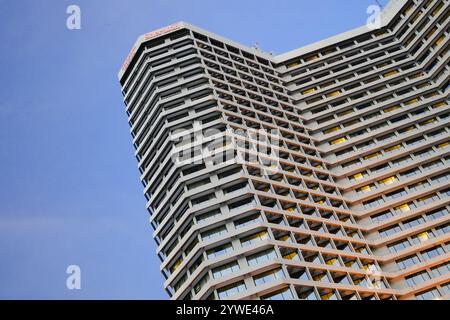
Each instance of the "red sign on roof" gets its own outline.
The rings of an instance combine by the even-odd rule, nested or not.
[[[174,24],[167,27],[159,29],[155,31],[150,32],[144,35],[144,41],[146,41],[154,38],[167,33],[177,30],[181,27],[180,24]]]
[[[147,33],[143,35],[143,40],[141,41],[147,41],[157,37],[173,31],[177,30],[181,28],[181,25],[182,24],[178,23]],[[121,69],[123,73],[126,69],[127,69],[133,58],[136,53],[137,49],[138,46],[135,45],[130,52],[127,57],[123,64]]]

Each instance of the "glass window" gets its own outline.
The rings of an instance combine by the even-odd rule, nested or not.
[[[198,223],[203,223],[211,220],[222,214],[221,213],[220,210],[214,210],[200,215],[196,217]]]
[[[407,193],[404,189],[400,189],[400,190],[395,191],[387,194],[385,195],[388,201],[389,200],[390,200],[398,198],[407,194]]]
[[[344,137],[340,137],[342,138],[339,138],[330,142],[330,145],[334,145],[342,143],[346,141],[347,139]]]
[[[372,191],[374,188],[375,187],[374,184],[370,184],[370,185],[363,186],[356,190],[359,192],[367,193],[368,192]]]
[[[435,237],[431,231],[425,231],[411,237],[413,242],[416,244],[420,244],[421,243],[429,240],[430,239]]]
[[[417,294],[416,297],[419,300],[430,300],[438,298],[441,296],[436,288],[431,290],[427,291]]]
[[[401,229],[399,225],[395,225],[396,226],[389,227],[378,231],[381,237],[386,237],[396,233],[401,232]]]
[[[392,184],[398,181],[398,180],[395,176],[391,176],[391,177],[386,178],[379,181],[380,184],[385,184],[387,185]]]
[[[215,248],[211,249],[207,251],[207,255],[208,259],[212,259],[218,257],[234,250],[231,244],[229,242],[228,244],[222,245]]]
[[[290,300],[294,299],[293,295],[290,289],[288,288],[286,289],[284,289],[275,293],[270,293],[272,294],[261,297],[262,300]]]
[[[410,244],[408,240],[404,240],[390,245],[388,247],[389,251],[393,253],[396,252],[400,251],[410,246]]]
[[[239,270],[239,266],[237,262],[232,262],[216,268],[212,270],[213,278],[219,278],[227,275]]]
[[[427,272],[428,271],[423,271],[412,275],[405,278],[408,285],[411,286],[415,286],[426,281],[431,279],[431,278]]]
[[[420,225],[420,224],[425,222],[423,218],[422,217],[418,217],[418,218],[411,219],[404,222],[403,221],[403,225],[407,228],[412,228],[416,226]]]
[[[242,246],[248,246],[255,243],[269,238],[268,233],[265,231],[263,231],[241,239],[241,242]]]
[[[429,260],[444,254],[444,249],[443,251],[442,247],[437,247],[421,252],[422,256],[426,259],[424,260]]]
[[[371,217],[372,221],[376,222],[380,222],[384,220],[390,218],[388,217],[392,217],[392,213],[390,211],[386,211],[375,215]]]
[[[436,228],[436,232],[440,235],[444,235],[445,234],[450,233],[450,224],[447,224]]]
[[[446,263],[438,265],[430,269],[435,277],[440,276],[446,274],[450,272],[450,262],[446,262]]]
[[[236,283],[222,288],[218,290],[218,293],[219,299],[224,299],[235,295],[246,290],[246,286],[244,282],[242,281],[237,283]]]
[[[385,149],[384,150],[385,152],[389,152],[402,148],[402,145],[398,144],[393,146],[392,146]]]
[[[258,213],[259,214],[252,215],[248,217],[238,220],[234,222],[236,228],[241,228],[249,225],[263,220],[260,214]]]
[[[206,231],[201,234],[202,240],[209,240],[213,238],[218,237],[227,233],[227,230],[225,226],[222,226],[220,227]]]
[[[250,266],[256,265],[268,260],[273,259],[275,259],[277,256],[274,250],[273,249],[269,249],[252,255],[246,258],[249,265]]]
[[[275,269],[273,270],[272,270],[256,276],[254,276],[254,282],[256,286],[266,284],[264,283],[270,282],[275,280],[284,278],[284,275],[282,269]]]
[[[411,204],[406,203],[408,204],[403,204],[394,208],[395,211],[405,212],[403,213],[411,211]]]
[[[196,293],[200,292],[204,285],[208,282],[209,278],[209,274],[207,272],[199,281],[196,285],[195,283],[194,289],[195,293]]]
[[[364,208],[370,208],[375,207],[379,205],[382,205],[385,201],[382,197],[378,197],[378,198],[373,199],[369,201],[363,202]]]
[[[290,253],[283,256],[283,258],[288,260],[299,261],[300,259],[300,257],[297,251],[294,251]]]
[[[427,214],[427,217],[433,220],[444,216],[448,214],[448,213],[447,209],[443,208],[441,208],[433,211]]]
[[[420,261],[417,255],[412,255],[397,261],[396,262],[399,269],[405,269],[410,267],[416,264],[420,263]]]

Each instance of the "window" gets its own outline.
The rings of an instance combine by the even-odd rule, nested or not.
[[[268,282],[275,281],[273,280],[285,278],[284,277],[284,275],[282,269],[276,269],[269,271],[254,277],[254,282],[256,286],[262,285]]]
[[[450,282],[446,282],[448,283],[442,284],[440,285],[443,291],[444,291],[444,295],[450,295]]]
[[[383,185],[387,185],[392,184],[398,181],[398,180],[395,176],[391,176],[391,177],[386,178],[379,181],[379,183]]]
[[[401,158],[396,159],[392,161],[393,165],[402,165],[411,161],[411,157],[409,155]]]
[[[341,94],[340,90],[336,90],[338,91],[331,92],[326,95],[328,98],[333,97],[339,96]]]
[[[409,204],[402,204],[402,205],[395,207],[394,210],[397,211],[404,212],[402,213],[409,212],[411,209],[411,205]]]
[[[419,244],[423,242],[427,241],[431,238],[434,238],[434,236],[432,232],[430,231],[425,231],[411,237],[413,242],[416,244]]]
[[[417,191],[419,189],[424,188],[430,185],[426,180],[425,180],[415,183],[408,186],[409,190],[413,191]]]
[[[399,269],[405,269],[410,267],[416,264],[420,263],[420,261],[417,255],[412,255],[397,261],[396,262]]]
[[[380,222],[386,219],[387,219],[392,216],[392,213],[390,211],[386,211],[379,214],[377,214],[371,217],[372,221],[376,222]]]
[[[222,214],[221,213],[220,210],[214,210],[197,216],[196,218],[198,223],[203,223],[211,220]]]
[[[368,192],[372,191],[375,187],[374,183],[369,185],[363,186],[356,190],[359,192],[367,193]]]
[[[423,218],[422,217],[418,217],[418,218],[411,219],[404,222],[403,221],[403,225],[407,228],[412,228],[416,226],[420,225],[420,224],[425,222]]]
[[[383,237],[389,236],[396,233],[401,232],[401,229],[399,225],[395,225],[395,226],[387,228],[380,230],[379,231],[380,236]]]
[[[347,139],[344,137],[340,137],[342,138],[339,138],[330,142],[330,145],[334,145],[342,143],[346,141]]]
[[[436,232],[440,235],[444,235],[448,233],[450,233],[450,224],[447,224],[436,228]]]
[[[183,257],[180,257],[170,268],[170,272],[173,274],[181,264],[183,261]]]
[[[253,235],[243,238],[241,241],[242,246],[247,246],[263,240],[268,239],[268,234],[266,231],[262,231]]]
[[[215,248],[211,249],[207,251],[207,255],[208,259],[212,259],[218,257],[227,253],[233,251],[233,247],[232,247],[231,243],[227,243],[229,244],[222,245]]]
[[[290,289],[288,288],[287,288],[272,294],[261,297],[262,300],[291,300],[294,298]]]
[[[444,249],[443,251],[442,247],[437,247],[421,252],[422,256],[426,259],[424,260],[429,260],[439,256],[440,255],[444,254]]]
[[[201,234],[202,240],[209,240],[219,236],[223,235],[227,233],[227,230],[225,226],[222,226],[220,227],[206,231]]]
[[[369,170],[373,172],[371,173],[376,173],[384,171],[390,168],[389,164],[382,164],[382,165],[374,167],[371,169]]]
[[[402,145],[398,144],[393,146],[392,146],[385,149],[384,150],[386,153],[402,148]]]
[[[448,214],[448,213],[447,209],[443,208],[441,208],[433,211],[427,214],[427,217],[432,220],[437,219],[444,216]]]
[[[340,126],[336,126],[331,128],[330,128],[323,131],[323,134],[328,134],[333,132],[338,131],[340,130]]]
[[[446,196],[450,196],[450,188],[447,188],[447,189],[439,191],[442,196],[442,198],[446,198]]]
[[[232,262],[216,268],[212,270],[213,278],[219,278],[227,275],[239,270],[239,266],[237,262]]]
[[[244,207],[253,205],[254,203],[254,198],[246,198],[248,199],[241,200],[228,205],[229,210],[232,211],[236,210],[241,209]]]
[[[445,39],[445,36],[444,35],[440,37],[435,43],[436,46],[440,45]]]
[[[430,269],[435,277],[440,276],[450,272],[450,262],[447,262],[436,266]]]
[[[194,289],[195,293],[196,293],[200,292],[204,285],[208,282],[209,278],[209,274],[207,272],[199,281],[196,285],[195,283]]]
[[[340,263],[337,257],[332,257],[332,258],[325,260],[325,262],[327,265],[331,265],[340,266]]]
[[[388,246],[389,251],[392,253],[394,253],[402,250],[410,246],[410,244],[408,240],[404,240],[395,243]]]
[[[407,194],[407,192],[403,189],[401,189],[394,192],[389,193],[385,195],[388,201],[391,200],[398,198]]]
[[[260,214],[258,213],[259,214],[252,215],[248,217],[238,220],[234,222],[236,228],[241,228],[258,222],[263,220]]]
[[[315,88],[311,88],[309,89],[308,89],[302,92],[302,95],[304,95],[312,93],[316,91],[316,90]]]
[[[418,199],[417,200],[418,206],[420,206],[425,205],[434,201],[438,200],[438,196],[435,194],[430,194],[432,195],[425,196]]]
[[[432,278],[428,275],[427,271],[423,271],[412,275],[405,278],[406,281],[409,286],[415,286],[421,283],[431,279]]]
[[[431,289],[431,290],[420,293],[416,295],[416,298],[419,300],[430,300],[438,298],[441,296],[439,293],[437,289]]]
[[[295,261],[300,261],[300,257],[297,251],[294,251],[288,254],[283,255],[283,259]]]
[[[333,290],[328,293],[322,294],[321,295],[321,300],[337,300],[337,295],[335,291]]]
[[[400,108],[400,106],[398,105],[394,106],[393,106],[383,109],[384,112],[387,113],[394,111]]]
[[[370,154],[363,157],[364,160],[368,160],[381,156],[381,153],[380,152],[377,152]]]
[[[416,174],[420,173],[420,169],[419,168],[415,168],[410,170],[409,170],[402,173],[401,172],[401,176],[407,178],[415,175]]]
[[[299,298],[303,300],[317,300],[317,298],[315,292],[313,288],[311,288],[305,287],[300,290],[302,291],[298,293]]]
[[[367,201],[363,203],[364,207],[364,208],[368,208],[377,207],[378,205],[382,205],[385,202],[383,198],[380,197]]]
[[[359,172],[361,173],[357,173],[349,177],[349,178],[351,181],[363,179],[366,174],[365,172]]]
[[[244,282],[242,281],[237,283],[236,283],[222,288],[218,290],[218,293],[219,299],[224,299],[235,295],[246,290],[246,287]]]
[[[325,283],[329,283],[330,281],[328,277],[326,270],[325,272],[321,272],[315,275],[313,275],[313,280],[316,281]]]
[[[437,147],[438,149],[442,149],[449,146],[450,144],[450,142],[443,142],[445,143],[438,144]]]
[[[275,252],[273,249],[269,249],[256,254],[254,254],[248,257],[247,258],[248,265],[251,266],[259,264],[263,262],[271,259],[275,259],[277,257]]]
[[[387,73],[383,74],[383,77],[390,77],[398,73],[398,72],[397,70],[393,70]]]

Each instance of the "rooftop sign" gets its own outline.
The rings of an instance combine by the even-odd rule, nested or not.
[[[138,41],[135,44],[128,55],[123,64],[120,71],[120,77],[124,73],[130,64],[136,53],[141,43],[158,37],[165,34],[172,32],[181,28],[182,27],[182,23],[176,23],[160,29],[147,33],[139,37]]]

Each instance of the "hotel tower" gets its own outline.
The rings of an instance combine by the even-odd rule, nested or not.
[[[331,300],[352,299],[448,299],[450,295],[450,139],[449,74],[450,0],[391,0],[374,21],[364,26],[280,55],[274,55],[239,44],[189,24],[181,22],[140,36],[119,72],[119,76],[148,210],[165,281],[164,287],[171,299],[287,299]]]

